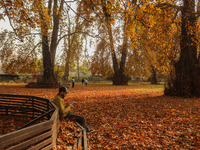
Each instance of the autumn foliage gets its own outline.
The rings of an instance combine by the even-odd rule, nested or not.
[[[88,145],[92,150],[99,149],[166,149],[192,149],[197,150],[200,146],[200,101],[196,98],[183,98],[163,96],[163,86],[159,85],[154,86],[146,85],[113,86],[109,85],[88,85],[86,88],[76,84],[75,88],[68,88],[72,92],[65,97],[66,103],[75,102],[72,111],[77,114],[84,116],[86,119],[87,124],[90,128],[95,129],[95,131],[87,135],[88,139]],[[51,99],[57,94],[57,89],[29,89],[22,86],[0,86],[1,92],[6,93],[29,95],[35,95]],[[73,145],[74,141],[73,140],[74,133],[77,129],[71,121],[67,121],[62,120],[60,124],[60,129],[57,148],[64,149],[68,143],[69,144]]]

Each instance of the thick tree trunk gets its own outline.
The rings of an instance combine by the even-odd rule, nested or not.
[[[127,30],[128,18],[126,17],[124,17],[124,28],[123,26],[124,37],[122,49],[122,53],[121,57],[120,66],[119,70],[115,72],[113,79],[113,84],[116,85],[128,85],[128,82],[130,79],[131,78],[126,75],[125,74],[125,68],[127,56],[128,50],[128,37]],[[126,16],[126,13],[123,15]]]
[[[55,61],[55,57],[57,46],[58,35],[59,25],[59,19],[60,15],[57,9],[58,7],[57,0],[54,0],[53,15],[53,30],[52,34],[50,48],[48,45],[48,39],[47,35],[43,35],[42,38],[43,48],[42,46],[43,52],[43,64],[44,70],[42,84],[43,82],[44,86],[49,88],[52,87],[59,87],[58,80],[55,76],[54,67]],[[63,6],[63,0],[62,0],[59,11],[61,11]],[[47,29],[42,29],[45,30]]]
[[[38,81],[40,82],[47,83],[47,85],[50,83],[56,84],[57,82],[56,77],[55,79],[54,68],[53,62],[51,58],[52,58],[49,48],[48,43],[48,37],[43,35],[42,39],[43,43],[42,45],[43,53],[43,76],[42,81]]]
[[[80,81],[80,77],[79,68],[79,59],[77,59],[77,67],[78,77],[78,81]]]
[[[128,85],[128,81],[131,79],[123,73],[121,71],[120,73],[120,69],[117,73],[116,71],[113,77],[113,85]]]
[[[157,77],[156,69],[153,65],[152,67],[152,71],[151,80],[151,84],[158,84]]]
[[[102,4],[102,6],[105,18],[107,29],[109,37],[110,45],[110,50],[112,57],[113,67],[114,73],[112,81],[113,81],[113,85],[127,85],[129,80],[128,76],[125,75],[125,66],[127,54],[127,40],[128,38],[126,33],[127,21],[125,17],[124,32],[124,41],[122,49],[122,52],[121,61],[119,65],[118,62],[114,46],[113,36],[111,23],[110,23],[112,19],[111,16],[111,15],[108,11],[106,5],[107,5],[107,1],[101,0]]]
[[[200,96],[200,72],[198,72],[197,50],[197,46],[196,29],[197,18],[195,14],[195,5],[194,0],[184,0],[184,6],[182,12],[181,42],[180,41],[181,52],[179,61],[175,64],[175,78],[172,82],[172,87],[169,87],[171,88],[165,90],[165,94],[180,96],[188,97],[189,96]]]
[[[43,21],[43,23],[41,27],[42,37],[42,45],[43,63],[43,74],[42,79],[38,80],[37,84],[36,85],[37,87],[41,87],[50,88],[59,87],[58,79],[55,76],[54,67],[56,50],[57,48],[58,35],[59,25],[60,15],[62,11],[64,2],[64,0],[61,1],[60,6],[58,11],[58,0],[54,0],[53,15],[53,29],[50,46],[49,47],[48,33],[49,25],[48,27],[48,22],[44,22],[47,21],[44,19],[45,17],[42,11],[41,12],[41,21]],[[51,15],[52,1],[53,0],[49,0],[48,7],[49,11],[48,12],[49,15]]]

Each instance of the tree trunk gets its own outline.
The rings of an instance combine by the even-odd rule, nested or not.
[[[65,73],[64,78],[65,76],[65,82],[68,82],[69,72],[70,68],[69,70],[70,67],[70,63],[71,53],[71,41],[70,43],[71,39],[70,41],[70,36],[68,36],[68,44],[67,55],[65,65]],[[69,33],[70,35],[70,31],[68,31]]]
[[[165,90],[165,94],[180,96],[186,97],[193,96],[200,96],[200,72],[198,72],[198,64],[197,57],[198,59],[197,52],[197,43],[196,30],[197,18],[195,14],[195,4],[194,0],[184,0],[184,4],[182,12],[182,17],[181,38],[181,43],[180,41],[181,52],[179,61],[175,64],[175,79],[171,81],[173,85],[170,90],[170,88]]]
[[[43,63],[43,75],[41,80],[38,80],[38,82],[36,86],[40,87],[51,88],[55,87],[59,87],[58,79],[55,76],[54,67],[55,61],[55,57],[57,46],[58,35],[59,25],[60,15],[62,11],[64,2],[64,0],[61,1],[60,6],[58,11],[58,0],[54,0],[53,15],[53,29],[50,47],[49,45],[48,34],[49,36],[48,31],[49,27],[47,21],[46,23],[44,19],[45,17],[41,10],[41,18],[43,22],[43,25],[41,26],[42,34],[42,45]],[[49,11],[48,12],[49,16],[51,14],[52,0],[49,0],[48,7]]]
[[[119,68],[116,55],[114,45],[113,36],[112,29],[110,21],[111,21],[111,15],[108,11],[106,6],[106,2],[105,0],[101,0],[103,11],[105,18],[107,29],[109,37],[110,43],[110,51],[112,56],[113,68],[115,73],[117,73],[119,69]]]
[[[78,77],[78,81],[80,81],[80,77],[79,68],[79,59],[77,59],[77,67]]]
[[[124,17],[124,28],[123,26],[124,37],[122,49],[121,61],[120,62],[120,67],[118,71],[114,73],[113,82],[114,85],[128,85],[128,81],[131,79],[126,75],[125,74],[125,68],[127,56],[128,48],[128,37],[127,30],[128,18],[126,17]],[[123,15],[126,16],[126,13]]]
[[[126,33],[127,23],[127,19],[125,16],[124,33],[124,39],[123,43],[122,52],[121,61],[119,65],[118,63],[115,51],[113,39],[112,27],[110,21],[111,23],[111,19],[112,21],[111,15],[107,9],[106,5],[107,3],[106,1],[102,0],[101,1],[106,23],[108,33],[110,42],[110,51],[112,56],[113,68],[114,72],[113,79],[113,85],[127,85],[129,80],[129,77],[124,74],[125,70],[125,66],[127,54],[127,45],[128,37]]]
[[[109,36],[110,43],[110,47],[112,58],[114,72],[117,72],[119,70],[118,63],[115,51],[113,39],[112,29],[111,25],[109,21],[107,21],[107,28]]]
[[[128,81],[131,79],[123,73],[121,71],[120,73],[120,69],[119,71],[115,72],[113,78],[113,85],[128,85]]]
[[[151,84],[158,84],[157,78],[156,69],[153,65],[152,67],[152,73],[151,80]]]
[[[48,37],[44,35],[42,37],[42,41],[43,45],[42,43],[43,55],[43,76],[42,81],[40,81],[38,82],[47,83],[47,87],[49,84],[50,83],[56,84],[57,82],[56,77],[55,79],[54,68],[53,62],[51,58],[52,58],[49,48],[48,43]]]

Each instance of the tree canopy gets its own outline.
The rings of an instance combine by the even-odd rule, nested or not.
[[[135,75],[146,76],[156,75],[156,72],[164,75],[169,78],[168,85],[165,91],[166,94],[173,94],[182,96],[199,95],[199,60],[199,28],[200,4],[199,0],[167,1],[152,1],[142,0],[136,1],[126,0],[94,0],[92,1],[84,0],[76,2],[76,9],[71,8],[68,1],[48,0],[33,1],[19,0],[4,0],[0,2],[1,18],[8,17],[11,25],[15,34],[22,40],[25,35],[30,33],[31,29],[40,30],[43,59],[43,82],[53,82],[57,83],[54,73],[55,55],[57,50],[57,46],[60,41],[66,37],[65,42],[67,44],[66,53],[65,76],[68,76],[70,63],[79,60],[79,57],[74,57],[80,49],[84,49],[82,41],[86,40],[88,35],[96,39],[97,44],[94,55],[91,59],[91,64],[90,69],[93,74],[100,74],[104,76],[112,76],[113,85],[127,85],[130,77]],[[76,17],[74,21],[75,24],[72,29],[72,21],[70,21],[69,10],[72,10]],[[68,19],[68,26],[64,25]],[[73,44],[80,45],[75,47]]]

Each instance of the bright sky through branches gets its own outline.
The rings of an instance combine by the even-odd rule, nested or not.
[[[0,21],[0,32],[1,32],[6,29],[10,31],[12,31],[12,29],[9,23],[7,22],[9,22],[6,16],[4,21],[3,19],[1,20]]]

